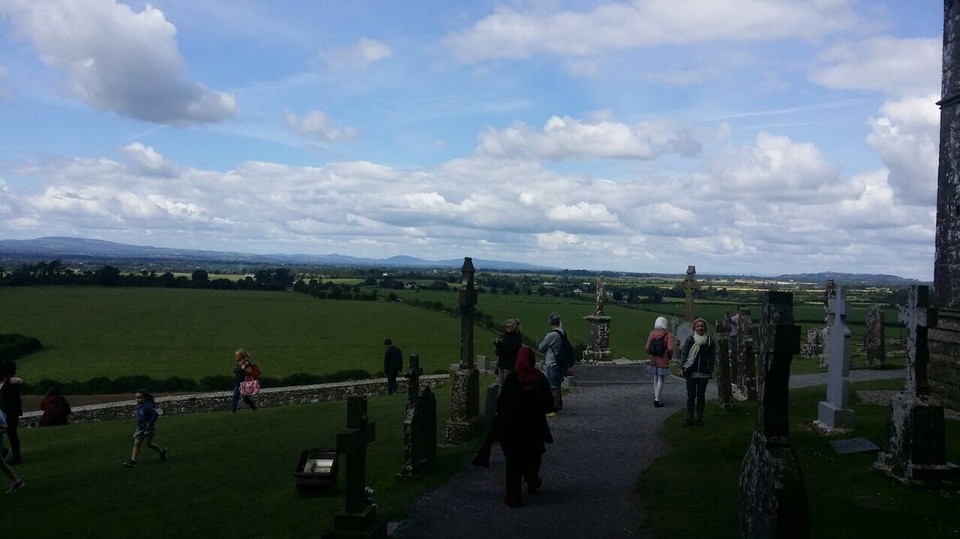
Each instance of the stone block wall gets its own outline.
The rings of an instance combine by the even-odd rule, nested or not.
[[[348,396],[359,395],[369,396],[386,395],[386,379],[380,379],[300,386],[293,386],[273,388],[264,388],[255,399],[260,407],[271,407],[345,400]],[[215,392],[161,397],[157,397],[156,404],[164,415],[176,415],[228,411],[233,391]],[[91,423],[118,420],[131,420],[135,414],[136,404],[134,400],[74,407],[69,418],[70,423]],[[420,387],[435,387],[448,381],[448,374],[420,376]],[[26,412],[21,418],[21,426],[30,427],[39,425],[40,411]],[[407,379],[398,377],[399,394],[407,391]]]

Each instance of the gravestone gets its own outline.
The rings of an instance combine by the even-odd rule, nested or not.
[[[884,312],[882,306],[878,305],[871,305],[868,310],[866,316],[866,330],[864,340],[864,346],[866,358],[864,364],[868,367],[880,367],[884,365],[886,355],[885,344],[885,327]]]
[[[496,414],[496,410],[497,400],[499,395],[500,385],[496,383],[492,383],[487,386],[486,393],[486,397],[484,407],[484,427],[486,432],[489,433],[492,429],[493,423],[493,419]]]
[[[678,362],[682,359],[685,352],[684,348],[687,340],[693,334],[692,323],[683,321],[684,322],[679,321],[676,317],[672,317],[670,325],[672,329],[672,332],[676,339],[676,349],[674,353],[673,359]]]
[[[582,361],[589,362],[604,362],[613,360],[609,346],[610,336],[610,323],[613,318],[604,314],[604,307],[606,299],[605,287],[602,275],[597,280],[597,289],[595,309],[593,314],[584,317],[587,322],[587,337],[586,346],[582,356]]]
[[[715,324],[715,330],[717,349],[717,375],[716,379],[718,390],[718,401],[721,409],[727,410],[732,408],[732,394],[730,374],[730,346],[729,327],[724,320],[718,320]]]
[[[366,446],[375,440],[375,423],[367,421],[367,398],[363,396],[349,396],[347,400],[347,429],[336,434],[337,453],[346,457],[345,510],[334,516],[334,527],[325,531],[321,536],[326,539],[365,538],[387,538],[386,521],[377,517],[377,508],[366,486]]]
[[[906,388],[891,399],[887,430],[887,443],[874,466],[890,476],[910,484],[950,486],[960,486],[960,467],[946,461],[946,438],[943,407],[931,393],[927,372],[929,353],[927,340],[928,328],[937,312],[929,306],[929,290],[927,286],[910,286],[908,290],[908,305],[900,310],[900,322],[907,327],[907,352],[908,362]]]
[[[739,505],[740,537],[748,539],[791,538],[810,538],[810,519],[804,480],[797,456],[789,444],[789,424],[788,409],[790,365],[793,355],[799,351],[800,331],[793,318],[792,294],[783,292],[767,292],[764,296],[764,304],[758,339],[762,371],[760,382],[761,405],[758,414],[757,426],[741,467],[739,485]]]
[[[458,294],[458,301],[461,311],[460,352],[460,361],[456,369],[451,372],[451,393],[450,420],[446,423],[445,440],[448,445],[457,445],[465,442],[475,435],[479,434],[483,427],[483,418],[479,410],[479,373],[473,362],[473,350],[474,308],[477,302],[477,291],[475,287],[475,271],[470,257],[465,257],[461,272],[461,287]]]
[[[733,381],[733,396],[736,401],[756,402],[758,398],[757,394],[756,343],[756,332],[749,308],[742,308],[739,312],[738,324],[739,330],[736,377]]]
[[[850,358],[850,331],[846,323],[849,306],[845,292],[841,286],[835,286],[835,293],[830,301],[830,310],[832,323],[828,330],[827,345],[828,366],[826,399],[818,404],[818,418],[816,422],[817,427],[824,430],[839,429],[853,429],[855,412],[848,407]]]
[[[437,404],[435,395],[429,387],[420,389],[419,379],[423,372],[420,367],[418,355],[411,355],[409,359],[410,368],[405,375],[408,380],[408,400],[405,418],[403,424],[404,446],[404,465],[397,476],[409,478],[416,477],[436,461],[437,449]]]
[[[824,354],[825,354],[826,328],[809,328],[804,341],[801,346],[800,356],[804,358],[816,358],[821,365],[825,363]]]

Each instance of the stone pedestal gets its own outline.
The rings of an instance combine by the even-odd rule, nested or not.
[[[387,538],[387,524],[385,520],[378,518],[376,505],[369,505],[357,513],[340,512],[334,517],[335,521],[333,529],[325,531],[322,535],[322,539],[370,539]]]
[[[483,428],[483,418],[479,410],[479,372],[474,368],[463,368],[451,372],[451,379],[452,383],[451,392],[450,419],[446,425],[445,442],[450,445],[458,445],[467,441],[472,437],[479,434]]]
[[[874,467],[908,484],[939,486],[960,486],[960,467],[946,461],[946,443],[944,417],[944,409],[934,400],[917,396],[909,391],[904,391],[893,397],[890,402],[890,412],[887,429],[887,444],[885,449],[879,456]]]
[[[586,362],[603,362],[612,360],[612,353],[609,348],[609,336],[611,317],[600,314],[593,314],[588,316],[584,317],[587,322],[587,339],[586,348],[582,355],[582,360]]]

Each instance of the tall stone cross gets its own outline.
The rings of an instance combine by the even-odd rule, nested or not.
[[[465,257],[461,272],[461,285],[458,295],[458,301],[461,311],[460,351],[460,369],[473,369],[474,365],[473,342],[473,334],[474,330],[473,319],[474,307],[477,303],[477,293],[474,282],[475,270],[470,257]]]
[[[899,320],[902,325],[906,326],[908,334],[907,347],[908,367],[907,371],[906,390],[921,398],[930,394],[929,381],[927,375],[927,368],[930,356],[927,339],[929,319],[928,312],[930,307],[929,292],[929,287],[925,285],[915,285],[908,288],[908,303],[906,307],[901,306],[899,310]]]
[[[419,357],[418,355],[411,355],[409,358],[409,369],[405,376],[408,380],[408,405],[415,405],[420,394],[419,380],[421,375],[423,374],[423,370],[420,366]]]
[[[828,340],[826,344],[826,355],[828,362],[827,387],[826,399],[818,404],[818,426],[828,429],[841,428],[850,429],[854,427],[855,412],[848,407],[850,359],[850,331],[847,325],[849,306],[843,287],[833,285],[833,294],[828,294],[828,307],[830,324],[828,328]]]
[[[684,320],[691,323],[694,319],[693,308],[693,294],[695,290],[701,288],[695,277],[696,271],[695,266],[690,265],[686,271],[687,276],[683,282],[685,293],[684,316]]]
[[[347,403],[347,429],[337,434],[337,452],[346,456],[346,513],[351,514],[361,513],[368,505],[365,489],[366,485],[366,446],[375,439],[375,423],[367,421],[367,400],[365,396],[349,396]]]
[[[604,315],[604,307],[606,300],[605,284],[602,276],[598,277],[596,287],[596,298],[595,313],[593,314],[600,315]]]

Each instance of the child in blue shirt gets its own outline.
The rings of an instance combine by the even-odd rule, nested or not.
[[[155,425],[160,414],[155,407],[154,397],[143,388],[136,392],[135,398],[138,405],[136,413],[137,425],[134,435],[134,443],[131,458],[124,461],[123,465],[127,467],[136,467],[142,443],[146,441],[148,447],[158,453],[162,463],[166,460],[167,449],[153,443],[156,430]]]

